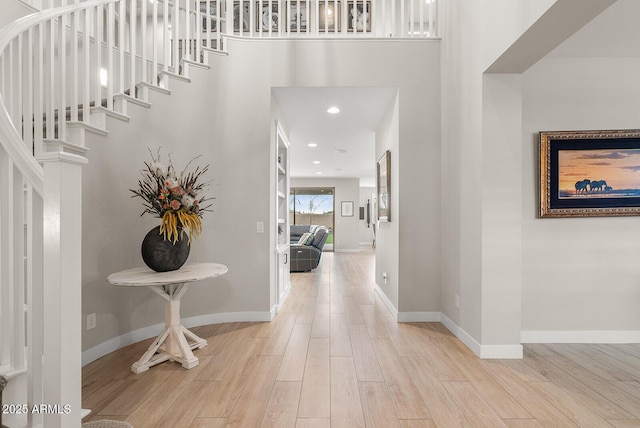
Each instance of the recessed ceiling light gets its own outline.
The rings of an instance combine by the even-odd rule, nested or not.
[[[320,175],[323,173],[321,172],[316,172],[316,175]]]
[[[338,108],[339,107],[333,106],[326,111],[331,114],[336,114],[340,112],[340,109]]]
[[[316,147],[318,146],[317,143],[308,143],[307,146],[309,147],[313,147],[311,148]]]
[[[313,161],[313,164],[320,164],[320,161]]]

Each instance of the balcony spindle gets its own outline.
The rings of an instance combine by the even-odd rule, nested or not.
[[[23,139],[29,150],[32,154],[34,147],[33,128],[32,124],[34,111],[33,107],[34,99],[34,28],[30,28],[26,33],[27,41],[27,49],[26,66],[27,70],[24,74],[26,81],[23,87],[24,99],[24,106],[22,115],[23,121]]]
[[[14,92],[15,105],[14,116],[14,120],[18,125],[18,130],[22,135],[24,126],[23,123],[24,116],[23,109],[24,96],[23,91],[23,60],[22,62],[23,42],[24,34],[21,34],[15,41],[16,50],[15,55],[15,59],[12,54],[12,61],[15,61],[16,67],[17,65],[16,75],[12,89]]]
[[[119,13],[117,18],[118,28],[118,37],[119,61],[118,86],[117,93],[124,94],[125,92],[125,53],[126,49],[125,42],[126,12],[126,3],[123,1],[119,3]]]
[[[111,110],[115,107],[113,102],[116,89],[115,60],[115,42],[116,38],[115,23],[116,18],[115,9],[115,4],[112,3],[108,5],[106,22],[107,28],[106,40],[107,52],[107,65],[106,99],[107,109]],[[100,21],[101,23],[99,28],[101,44],[102,45],[104,38],[103,17],[103,8],[99,6]],[[102,88],[97,99],[97,100],[101,100]]]
[[[180,40],[179,35],[179,2],[174,1],[173,6],[173,10],[171,22],[171,29],[170,34],[172,39],[173,55],[173,60],[174,72],[179,73],[180,58],[179,45]]]
[[[184,40],[185,46],[183,54],[186,58],[190,60],[195,60],[194,52],[195,48],[191,46],[192,42],[191,31],[191,0],[185,0],[185,36]]]
[[[197,0],[194,7],[193,24],[193,31],[196,37],[196,46],[195,59],[199,62],[204,61],[205,63],[207,62],[204,58],[201,60],[202,51],[201,53],[202,45],[202,31],[201,24],[202,20],[200,6]]]
[[[198,9],[200,14],[198,17],[198,22],[201,27],[199,33],[206,32],[203,34],[204,40],[204,46],[208,47],[212,47],[212,38],[211,36],[213,27],[212,26],[213,17],[211,15],[211,0],[207,0],[203,3],[200,3]],[[204,6],[204,11],[202,10]]]
[[[167,26],[167,21],[170,22],[169,17],[169,5],[168,1],[164,1],[163,18],[165,22],[163,26],[163,38],[164,44],[163,51],[164,61],[163,59],[164,67],[164,71],[168,71],[170,63],[170,40],[171,36],[168,24]]]
[[[5,98],[5,103],[8,105],[7,110],[13,122],[15,119],[12,109],[13,106],[11,105],[12,101],[13,85],[13,71],[12,67],[13,55],[14,48],[13,47],[13,40],[10,45],[3,55],[2,68],[2,81],[1,83],[2,93]]]
[[[34,98],[34,118],[33,122],[34,142],[33,154],[36,159],[40,157],[43,151],[44,128],[45,124],[44,118],[45,108],[45,91],[44,86],[45,80],[45,51],[46,23],[40,23],[37,28],[37,46],[35,58],[35,65],[36,71],[35,75]]]
[[[137,8],[137,0],[129,0],[130,8],[129,18],[130,38],[129,44],[130,72],[129,86],[131,91],[131,96],[136,96],[135,90],[137,81],[136,74],[136,51],[137,53],[136,46],[137,20],[136,18],[137,14],[136,6]]]
[[[55,90],[56,86],[55,81],[55,49],[56,45],[55,34],[55,21],[52,20],[48,22],[48,33],[49,33],[47,50],[48,54],[48,66],[47,81],[45,85],[48,89],[46,103],[46,138],[54,138],[54,116]]]
[[[222,27],[223,22],[222,21],[221,8],[223,4],[223,0],[212,0],[215,1],[217,6],[216,11],[216,30],[215,34],[216,42],[216,46],[215,44],[216,49],[222,49],[221,41]],[[227,19],[225,22],[225,31],[229,32],[228,31],[229,22],[232,22]]]
[[[70,104],[70,120],[76,122],[78,121],[79,117],[78,111],[79,91],[79,57],[77,36],[78,36],[79,19],[78,12],[73,13],[71,18],[70,39],[70,62],[71,74],[72,78],[70,84],[71,84],[70,93],[71,97]],[[88,116],[87,112],[83,110],[85,121]]]
[[[152,82],[148,74],[148,66],[147,62],[148,58],[147,39],[147,0],[142,0],[141,4],[140,23],[141,31],[141,81],[146,82]]]
[[[152,83],[156,85],[158,84],[157,76],[158,70],[158,12],[158,2],[153,0],[152,13],[152,29],[153,33],[152,42]]]
[[[58,42],[59,56],[58,60],[59,74],[61,76],[59,84],[60,88],[57,123],[58,129],[58,134],[57,138],[61,140],[65,140],[67,136],[66,131],[66,127],[67,93],[67,84],[66,80],[67,72],[67,21],[68,15],[64,15],[60,17],[59,28],[59,40]]]
[[[90,82],[91,70],[91,49],[88,48],[91,42],[90,38],[91,18],[91,10],[84,10],[84,20],[83,43],[84,48],[83,51],[83,92],[82,90],[83,98],[83,114],[84,121],[88,123],[90,120],[91,88]],[[99,106],[100,104],[97,97],[95,105]]]

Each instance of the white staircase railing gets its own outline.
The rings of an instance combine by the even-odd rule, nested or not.
[[[146,0],[87,0],[44,10],[17,20],[0,31],[0,374],[9,379],[3,399],[12,411],[4,414],[3,423],[12,427],[74,428],[81,425],[81,227],[81,166],[87,162],[85,139],[87,133],[107,134],[107,117],[126,121],[130,104],[149,108],[147,97],[151,89],[168,95],[171,78],[187,81],[190,67],[207,67],[208,53],[221,53],[203,45],[200,29],[195,25],[199,13],[174,3],[150,3]]]

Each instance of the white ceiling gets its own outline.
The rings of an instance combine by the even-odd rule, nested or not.
[[[290,168],[292,177],[359,178],[361,187],[375,187],[375,130],[397,96],[397,88],[385,87],[292,87],[288,88],[274,88],[273,93],[283,115],[284,120],[289,127],[291,162]],[[334,115],[327,113],[327,109],[332,106],[340,107],[340,113]],[[307,143],[316,143],[318,147],[312,148],[308,147]]]

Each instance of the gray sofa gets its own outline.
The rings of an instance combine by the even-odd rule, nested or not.
[[[313,231],[311,236],[305,244],[297,243],[304,232],[303,231],[294,243],[294,232],[293,227],[297,228],[301,225],[291,225],[290,263],[290,272],[307,272],[317,267],[320,261],[322,250],[325,244],[329,234],[328,228],[321,226],[305,226]],[[297,234],[299,230],[294,231]]]
[[[314,233],[315,229],[319,227],[318,225],[290,225],[290,244],[297,244],[304,233]]]

